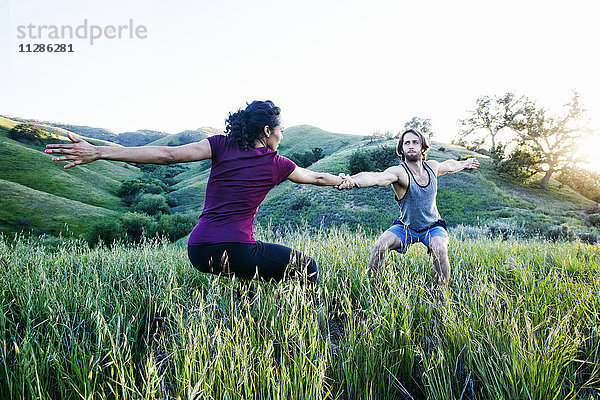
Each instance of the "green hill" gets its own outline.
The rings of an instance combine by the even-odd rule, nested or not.
[[[196,130],[188,130],[171,135],[166,136],[152,142],[148,143],[148,145],[153,146],[174,146],[183,145],[199,141],[205,138],[214,134],[222,133],[215,129],[207,127],[208,128],[200,128]]]
[[[115,143],[128,147],[135,146],[142,146],[163,138],[171,136],[167,133],[157,131],[145,130],[139,130],[134,132],[124,132],[119,134],[115,140]]]
[[[13,233],[23,231],[31,231],[37,234],[51,234],[56,235],[69,231],[76,234],[88,234],[91,225],[107,218],[117,218],[119,212],[54,195],[46,192],[37,190],[12,182],[0,179],[0,232],[7,233]]]
[[[488,158],[459,147],[433,142],[428,158],[440,161],[468,155],[477,156],[481,163],[480,170],[443,175],[439,180],[438,207],[449,226],[463,225],[490,226],[499,231],[510,229],[526,232],[541,232],[554,227],[560,231],[589,229],[585,222],[583,211],[593,203],[567,187],[553,180],[548,191],[539,190],[537,184],[517,184],[503,179],[497,175]],[[25,188],[52,196],[53,201],[75,202],[119,213],[126,210],[120,199],[115,195],[123,180],[141,177],[139,169],[127,164],[100,161],[65,171],[60,163],[53,162],[40,146],[29,146],[7,138],[7,132],[17,121],[0,117],[0,178],[3,184],[0,193],[5,198],[15,199],[10,183],[20,185],[17,192],[26,195]],[[285,182],[271,191],[259,209],[256,221],[260,224],[271,224],[275,227],[289,225],[303,225],[314,227],[344,224],[354,227],[361,225],[368,230],[379,231],[389,226],[399,215],[392,187],[378,187],[339,192],[334,189]],[[310,166],[311,170],[334,173],[347,172],[350,155],[358,151],[370,151],[383,146],[394,152],[396,140],[371,141],[358,136],[331,133],[305,124],[285,129],[279,152],[284,156],[310,151],[316,147],[322,148],[325,157]],[[180,203],[172,211],[198,216],[203,208],[205,189],[210,170],[210,160],[188,164],[188,169],[175,176],[170,195]],[[3,229],[14,231],[24,228],[18,223],[23,217],[31,221],[31,227],[55,231],[56,226],[44,221],[42,212],[49,212],[41,203],[47,201],[47,197],[29,196],[40,205],[32,207],[30,212],[4,201]],[[202,128],[163,137],[150,145],[177,145],[199,140],[220,131],[213,128]],[[76,208],[70,211],[74,220],[88,221],[87,213]],[[61,128],[42,126],[64,140],[65,130]],[[102,141],[91,139],[97,145],[115,145]],[[55,215],[65,209],[57,206]],[[86,223],[73,223],[78,228]]]
[[[553,224],[559,225],[564,224],[579,229],[586,229],[583,213],[593,202],[555,181],[549,191],[543,191],[535,184],[517,184],[503,180],[494,172],[489,158],[458,147],[433,143],[428,159],[442,161],[463,156],[477,156],[481,163],[480,169],[441,176],[439,180],[438,209],[449,226],[464,225],[494,225],[532,231],[543,231]],[[302,185],[285,182],[271,192],[257,213],[257,223],[271,223],[275,226],[290,224],[306,224],[313,227],[345,224],[364,227],[379,231],[388,227],[399,215],[392,186],[356,189],[339,193],[334,189]],[[347,172],[349,156],[355,151],[384,146],[395,152],[396,139],[383,142],[370,144],[365,141],[356,143],[312,165],[309,169],[332,173]]]
[[[361,141],[362,137],[355,135],[333,133],[308,125],[300,125],[291,127],[285,129],[283,133],[283,139],[277,151],[281,154],[289,157],[294,153],[302,153],[316,147],[322,148],[325,155],[329,155],[341,150],[348,146]]]
[[[13,123],[28,123],[44,127],[51,132],[53,128],[58,128],[64,131],[69,131],[88,138],[103,140],[103,141],[116,142],[117,137],[118,135],[107,129],[76,125],[56,123],[48,121],[42,121],[31,119],[27,119],[15,117],[6,117],[0,116],[0,120],[9,120]]]
[[[96,162],[68,170],[63,169],[65,163],[53,162],[50,155],[44,153],[44,147],[23,144],[7,137],[7,133],[17,122],[0,117],[0,182],[0,195],[3,200],[2,210],[3,214],[1,224],[3,231],[17,231],[30,226],[37,230],[57,233],[65,229],[63,221],[69,221],[70,230],[76,233],[84,233],[79,228],[85,227],[94,219],[93,215],[111,215],[126,211],[126,207],[116,194],[123,180],[136,178],[141,175],[138,169],[127,164],[104,161]],[[62,128],[54,128],[53,134],[61,135],[67,134]],[[17,222],[23,218],[32,222],[24,226]],[[90,140],[98,145],[107,143],[99,140]],[[19,193],[23,200],[16,201],[15,193]],[[29,204],[25,209],[22,204]],[[67,138],[59,136],[63,141]]]

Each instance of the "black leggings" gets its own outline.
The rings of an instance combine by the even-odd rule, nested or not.
[[[250,280],[255,278],[278,281],[288,277],[301,278],[305,272],[308,282],[317,283],[318,277],[317,264],[313,259],[297,251],[282,245],[257,241],[255,244],[235,243],[224,243],[192,246],[188,246],[188,256],[193,266],[202,272],[228,276],[233,275]]]

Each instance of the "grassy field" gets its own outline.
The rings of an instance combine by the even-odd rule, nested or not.
[[[164,243],[145,243],[136,247],[90,248],[80,242],[43,242],[27,238],[0,239],[0,398],[21,399],[41,398],[126,399],[180,398],[381,399],[587,399],[600,397],[600,248],[576,242],[506,241],[482,238],[467,239],[466,231],[472,236],[475,229],[461,231],[451,238],[450,258],[454,273],[447,291],[434,292],[430,283],[430,263],[423,246],[413,246],[407,256],[388,255],[386,273],[373,282],[365,278],[364,269],[374,237],[363,232],[335,229],[309,234],[301,230],[276,236],[271,229],[258,229],[260,239],[288,244],[314,257],[320,266],[320,299],[329,323],[320,325],[317,299],[298,282],[254,283],[252,298],[233,280],[200,274],[188,264],[185,248]]]

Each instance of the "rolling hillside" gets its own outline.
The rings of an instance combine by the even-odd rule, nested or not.
[[[116,194],[122,181],[142,176],[138,168],[124,163],[100,161],[65,171],[59,163],[53,163],[40,146],[28,146],[8,138],[7,131],[18,122],[0,117],[0,189],[3,211],[0,217],[0,228],[4,233],[28,229],[56,233],[63,231],[65,222],[77,233],[85,233],[87,225],[100,216],[113,217],[127,210]],[[463,225],[485,225],[504,226],[533,231],[545,229],[550,225],[565,226],[584,230],[589,228],[584,221],[583,210],[593,203],[567,187],[552,181],[549,191],[541,191],[536,184],[524,185],[503,180],[496,174],[488,158],[458,147],[433,142],[428,158],[441,161],[468,155],[476,155],[481,163],[480,170],[443,175],[439,180],[438,208],[450,226]],[[398,210],[391,187],[358,189],[341,192],[334,189],[284,182],[270,192],[257,214],[257,223],[276,226],[299,225],[314,227],[344,224],[354,227],[361,225],[368,230],[379,231],[389,226],[397,216]],[[323,149],[325,157],[309,167],[313,170],[333,173],[348,172],[348,159],[355,151],[368,151],[383,146],[394,152],[396,140],[373,142],[357,136],[332,133],[306,125],[286,128],[279,152],[284,156],[310,151],[317,146]],[[176,176],[170,195],[180,203],[171,210],[198,217],[202,211],[205,188],[209,173],[210,160],[188,164],[188,169]],[[203,138],[220,132],[213,128],[203,128],[161,138],[149,145],[176,145]],[[67,131],[54,127],[53,133],[63,136]],[[90,140],[98,144],[108,144],[97,140]],[[16,204],[21,196],[27,200]]]
[[[188,130],[172,135],[167,136],[151,142],[147,145],[154,146],[174,146],[183,145],[199,141],[207,137],[216,134],[223,133],[213,128],[206,127],[204,128],[200,128],[196,130]]]
[[[362,137],[355,135],[333,133],[308,125],[300,125],[291,127],[285,129],[283,133],[283,139],[277,151],[281,154],[289,157],[294,153],[302,153],[317,147],[323,149],[324,156],[330,155],[343,149],[350,145],[361,141]]]
[[[23,144],[7,137],[8,132],[17,122],[0,117],[0,196],[2,200],[2,213],[0,217],[0,228],[2,232],[15,232],[25,229],[56,234],[65,231],[65,222],[69,225],[72,232],[81,233],[87,232],[89,224],[101,216],[116,216],[127,209],[119,198],[115,195],[123,180],[139,177],[140,173],[138,169],[128,164],[100,161],[67,171],[63,167],[64,163],[53,162],[50,155],[44,153],[44,147]],[[60,128],[55,128],[54,134],[63,135],[67,132]],[[97,140],[90,140],[98,145],[107,143]],[[67,138],[59,136],[63,141]]]
[[[447,174],[439,178],[438,205],[439,212],[451,227],[461,224],[479,226],[502,223],[508,226],[519,228],[544,229],[548,223],[563,224],[582,229],[587,228],[583,218],[583,210],[594,203],[555,181],[548,192],[542,191],[536,183],[527,185],[508,182],[500,178],[494,171],[488,158],[459,147],[439,144],[434,142],[428,155],[430,159],[441,161],[462,156],[477,156],[481,163],[480,169],[472,171],[465,170],[454,174]],[[398,209],[392,187],[375,187],[339,192],[334,189],[316,187],[308,185],[296,185],[290,182],[285,182],[271,192],[257,213],[257,222],[264,224],[270,222],[275,226],[288,223],[312,226],[346,224],[353,226],[361,225],[379,231],[388,227],[398,217]],[[355,151],[384,145],[395,152],[396,139],[385,142],[369,144],[365,141],[359,142],[312,165],[309,169],[337,174],[348,170],[348,158]]]

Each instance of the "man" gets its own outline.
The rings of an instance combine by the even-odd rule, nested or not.
[[[473,169],[479,167],[479,163],[474,157],[463,161],[447,160],[441,163],[433,160],[425,161],[429,145],[425,137],[417,129],[408,129],[401,134],[396,150],[402,161],[400,165],[391,167],[382,172],[364,172],[351,176],[344,176],[348,180],[340,185],[340,189],[360,188],[372,186],[384,186],[392,184],[401,212],[399,219],[379,237],[374,246],[368,265],[369,275],[377,272],[388,251],[395,250],[403,255],[412,243],[421,242],[428,248],[428,252],[433,255],[433,264],[432,277],[436,284],[447,284],[450,277],[450,268],[447,251],[448,245],[448,236],[444,220],[441,219],[437,209],[436,200],[438,176],[459,171],[463,169]]]

